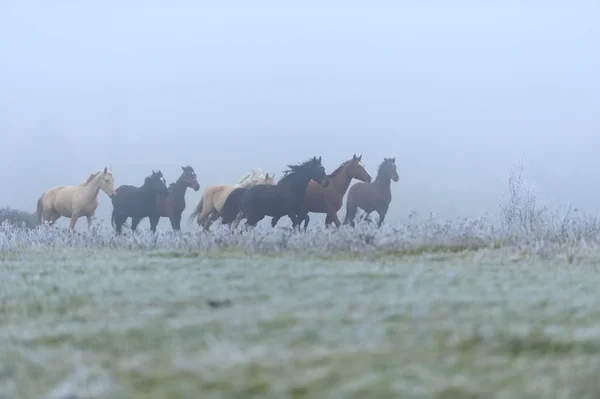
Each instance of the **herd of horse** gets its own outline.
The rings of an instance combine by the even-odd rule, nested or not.
[[[253,227],[267,216],[271,217],[271,225],[273,228],[284,215],[290,218],[294,229],[304,223],[305,230],[310,220],[309,213],[326,213],[325,226],[329,227],[333,223],[338,227],[342,224],[336,214],[342,207],[344,195],[348,192],[344,224],[354,226],[357,210],[363,209],[365,221],[373,211],[379,215],[378,227],[382,225],[392,199],[391,182],[398,182],[399,178],[394,158],[384,158],[380,164],[374,180],[361,162],[363,157],[354,155],[331,173],[326,174],[321,157],[315,157],[296,165],[289,165],[282,178],[276,184],[274,175],[263,175],[261,170],[256,168],[246,175],[235,185],[219,184],[206,187],[198,204],[190,216],[189,221],[196,219],[198,226],[208,231],[212,223],[221,218],[221,222],[235,231],[242,220],[246,218],[246,226]],[[168,187],[161,171],[152,171],[141,186],[122,185],[115,189],[113,173],[107,168],[91,174],[84,182],[74,185],[53,187],[42,194],[37,203],[37,224],[53,224],[61,217],[70,218],[70,229],[74,229],[79,217],[86,217],[90,229],[98,204],[98,195],[101,190],[111,198],[113,209],[110,222],[118,235],[127,221],[131,217],[131,230],[135,231],[140,221],[149,217],[151,231],[155,232],[161,217],[169,217],[173,230],[180,230],[182,214],[186,207],[185,196],[188,187],[199,192],[200,186],[192,166],[182,166],[182,175]],[[350,188],[352,179],[360,180]]]

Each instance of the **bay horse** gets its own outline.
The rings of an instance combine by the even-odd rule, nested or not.
[[[166,197],[168,195],[168,191],[164,177],[160,170],[156,172],[153,170],[152,174],[144,179],[144,183],[140,188],[132,185],[122,185],[116,189],[116,195],[112,198],[113,208],[111,219],[111,223],[117,234],[121,234],[123,225],[130,216],[132,220],[131,230],[135,231],[140,221],[146,217],[153,217],[156,213],[156,195],[159,194]]]
[[[161,217],[169,217],[173,230],[180,230],[181,216],[186,207],[185,196],[188,187],[197,192],[200,188],[194,169],[190,166],[182,166],[182,173],[175,183],[171,183],[168,188],[168,194],[166,197],[157,192],[156,197],[156,213],[150,217],[150,226],[152,232],[156,232],[156,229]]]
[[[373,179],[362,163],[362,153],[359,157],[354,154],[352,159],[345,161],[335,170],[326,177],[329,183],[326,188],[312,180],[308,184],[305,196],[305,207],[307,211],[304,220],[304,228],[306,231],[310,218],[307,212],[322,213],[326,213],[325,226],[329,227],[333,221],[338,228],[341,223],[336,213],[341,209],[343,202],[343,198],[348,189],[352,179],[357,179],[363,182],[370,183]],[[279,218],[272,219],[272,227],[277,224]]]
[[[288,169],[284,173],[284,177],[275,185],[256,185],[242,191],[238,202],[230,194],[222,209],[223,221],[232,220],[238,215],[240,208],[243,216],[247,219],[246,225],[253,227],[266,216],[279,217],[286,215],[291,219],[294,228],[298,226],[303,217],[298,218],[297,215],[302,213],[305,194],[308,183],[312,179],[324,186],[328,185],[327,177],[321,158],[314,157],[301,164],[295,165],[288,165]]]
[[[395,163],[395,157],[393,158],[385,158],[379,166],[377,175],[374,181],[371,183],[360,182],[352,186],[349,191],[346,206],[346,214],[344,224],[350,223],[353,228],[355,225],[354,220],[358,207],[365,211],[367,218],[372,211],[378,212],[379,218],[378,227],[381,227],[392,199],[391,192],[391,181],[398,182],[399,177]]]
[[[237,182],[234,186],[224,184],[210,185],[205,188],[201,199],[195,209],[189,217],[189,222],[196,218],[197,224],[207,230],[209,229],[211,224],[221,216],[221,211],[226,200],[232,192],[237,188],[245,188],[250,187],[256,184],[274,184],[274,176],[264,175],[261,168],[254,168]]]
[[[103,171],[98,171],[93,173],[83,182],[77,185],[63,186],[56,186],[44,192],[37,202],[37,208],[36,221],[38,225],[47,222],[52,226],[61,216],[70,218],[70,223],[69,228],[73,230],[79,217],[86,216],[88,224],[88,229],[90,229],[95,212],[98,206],[98,196],[100,189],[104,192],[111,198],[115,197],[114,180],[112,173],[105,167]]]

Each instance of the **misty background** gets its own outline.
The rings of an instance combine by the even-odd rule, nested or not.
[[[117,186],[124,184],[140,185],[153,169],[161,169],[168,183],[175,181],[188,163],[196,170],[201,191],[187,190],[183,227],[188,229],[187,219],[208,184],[233,183],[255,166],[280,178],[285,165],[321,155],[328,173],[357,153],[373,177],[383,157],[395,157],[401,181],[392,184],[393,200],[386,220],[390,223],[406,218],[410,210],[442,217],[473,216],[497,212],[510,167],[522,157],[527,179],[536,183],[541,197],[559,203],[569,202],[587,212],[600,212],[599,172],[600,120],[600,6],[597,2],[459,2],[337,3],[297,2],[289,7],[274,1],[231,1],[215,7],[192,1],[157,2],[0,0],[0,164],[3,184],[0,190],[0,204],[34,212],[38,197],[51,186],[81,183],[92,172],[111,165]],[[108,197],[100,192],[97,216],[108,221],[112,206]],[[170,229],[169,221],[162,218],[159,228]],[[86,227],[84,217],[78,221],[78,230]]]

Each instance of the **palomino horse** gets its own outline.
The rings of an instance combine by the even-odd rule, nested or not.
[[[371,212],[376,211],[379,216],[378,227],[381,227],[390,204],[392,198],[391,193],[391,180],[398,182],[399,178],[394,158],[385,158],[378,168],[378,172],[375,180],[371,183],[360,182],[351,187],[348,194],[345,219],[344,224],[349,223],[354,227],[354,220],[358,207],[365,211],[367,217]]]
[[[162,173],[160,170],[156,172],[153,170],[152,174],[144,179],[144,184],[140,187],[129,185],[122,185],[117,188],[116,195],[112,198],[113,208],[111,219],[111,223],[118,234],[121,234],[123,225],[130,216],[132,220],[131,230],[135,231],[140,221],[146,217],[152,218],[156,213],[156,198],[157,194],[166,197],[169,193]]]
[[[220,217],[222,208],[226,200],[232,191],[237,188],[245,188],[250,187],[256,184],[274,184],[274,176],[269,176],[269,174],[263,175],[261,168],[255,168],[247,174],[234,186],[227,185],[223,184],[207,186],[204,191],[201,200],[192,213],[189,218],[190,223],[195,217],[197,220],[197,224],[207,230],[211,227],[209,226]]]
[[[299,165],[288,165],[289,169],[284,173],[284,177],[275,185],[255,185],[246,189],[237,189],[241,194],[239,201],[233,200],[237,198],[230,194],[222,209],[223,220],[231,220],[236,217],[241,209],[243,215],[247,220],[246,224],[253,227],[266,216],[279,217],[286,215],[292,220],[293,228],[297,227],[303,218],[302,211],[306,189],[310,179],[314,180],[325,186],[328,184],[326,172],[321,162],[321,158],[314,157]]]
[[[37,225],[47,222],[51,225],[62,216],[70,219],[70,229],[74,229],[78,218],[83,216],[87,217],[88,229],[91,227],[92,219],[99,204],[97,198],[100,190],[104,191],[109,197],[113,198],[116,193],[114,187],[114,179],[112,173],[105,167],[103,171],[98,171],[91,174],[87,180],[77,185],[65,186],[56,186],[44,192],[37,202]]]
[[[358,157],[354,154],[352,159],[345,161],[335,170],[327,176],[329,184],[326,188],[312,180],[308,184],[305,197],[305,206],[308,212],[321,213],[326,213],[325,226],[329,227],[332,222],[338,227],[342,225],[336,213],[341,209],[343,202],[343,198],[353,178],[365,182],[370,183],[372,179],[371,176],[361,163],[362,155]],[[307,212],[304,220],[304,228],[306,231],[310,218]],[[279,219],[275,217],[271,225],[276,225]]]
[[[155,231],[161,217],[169,217],[173,230],[180,230],[181,216],[186,207],[185,196],[188,187],[197,192],[200,188],[194,169],[190,166],[182,167],[182,173],[175,183],[171,183],[168,188],[168,196],[156,195],[156,202],[157,210],[156,214],[150,217],[151,231]]]

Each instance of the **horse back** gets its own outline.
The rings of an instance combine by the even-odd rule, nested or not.
[[[360,204],[374,204],[381,201],[385,194],[382,190],[380,186],[372,183],[359,182],[349,188],[348,196],[348,200]]]

